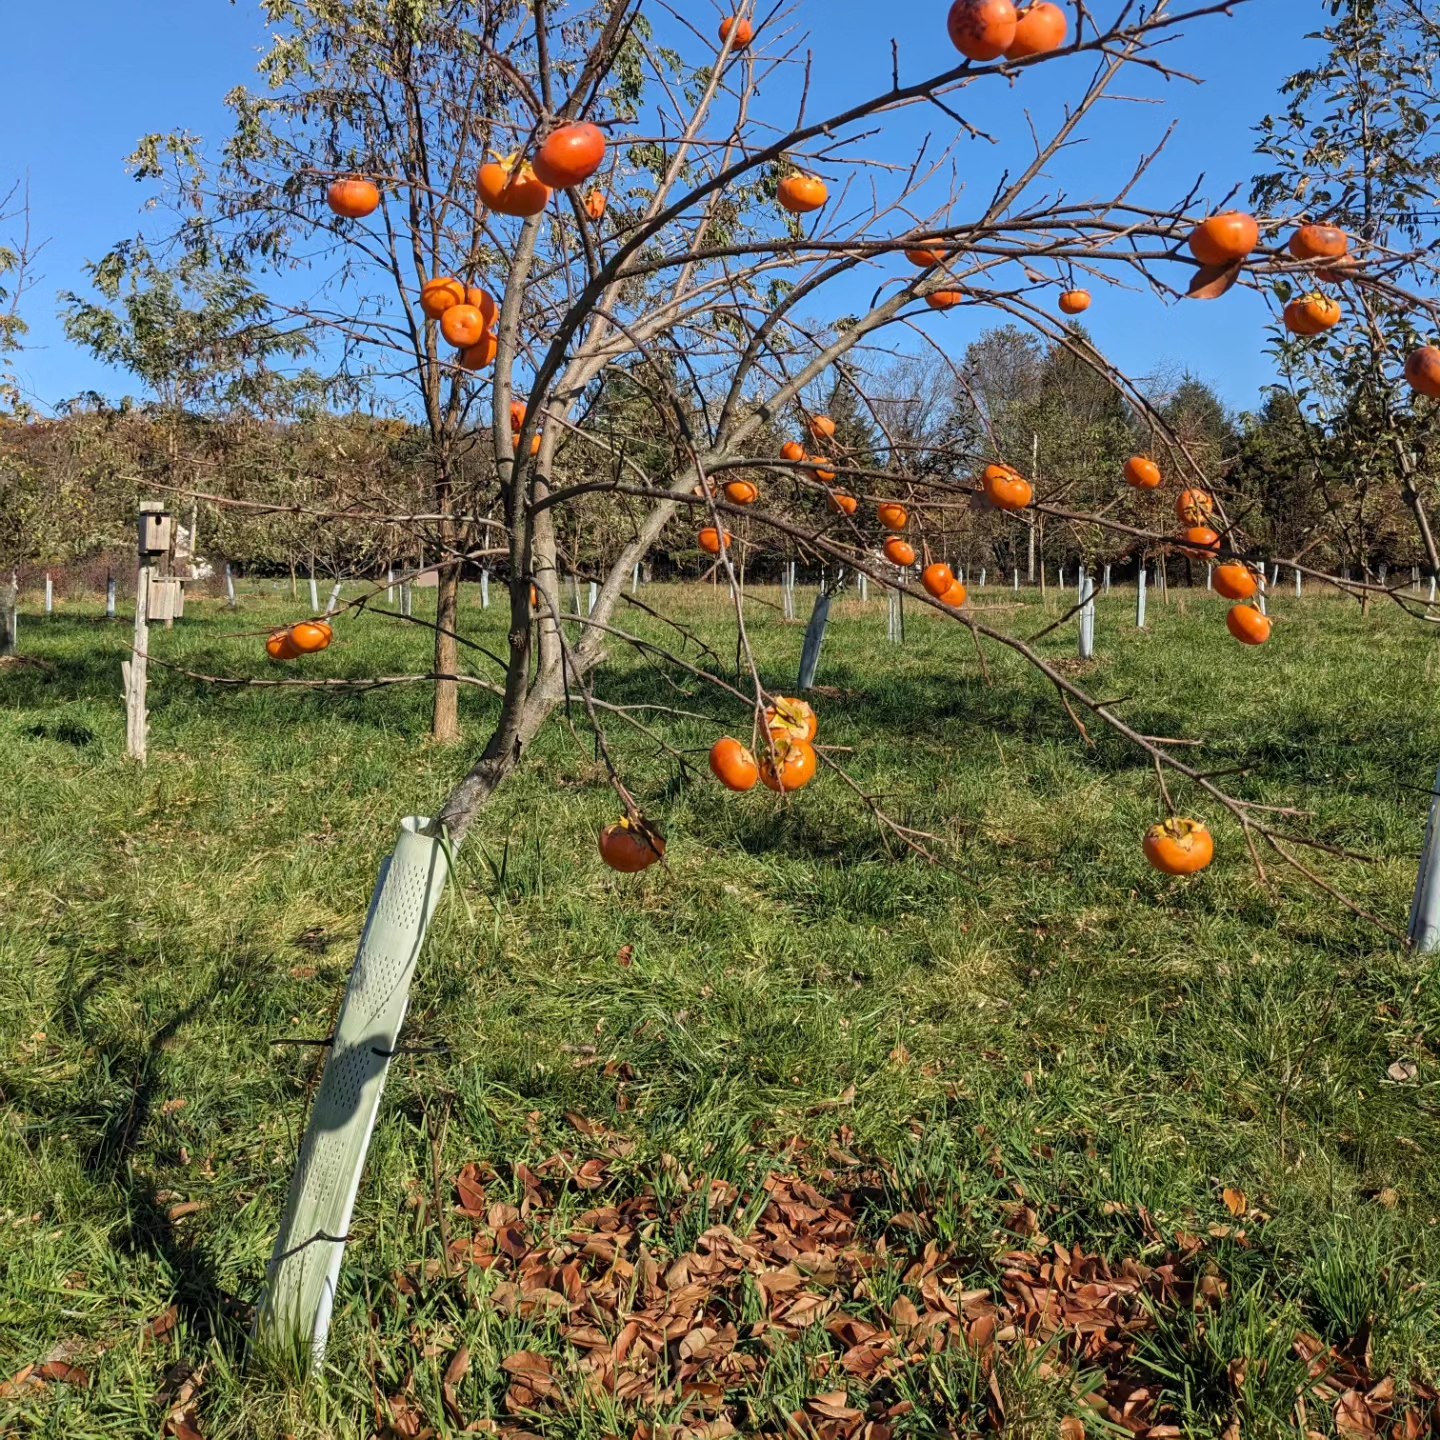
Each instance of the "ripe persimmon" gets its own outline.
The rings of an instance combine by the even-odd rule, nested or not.
[[[797,441],[788,441],[781,447],[781,457],[785,460],[791,462],[799,462],[806,459],[806,451],[804,445]]]
[[[371,181],[356,176],[336,180],[328,187],[326,197],[329,208],[339,217],[352,219],[366,218],[377,210],[381,201],[380,189]]]
[[[1253,571],[1243,563],[1232,561],[1216,566],[1212,575],[1212,582],[1215,592],[1228,599],[1238,601],[1251,599],[1258,593],[1259,583]]]
[[[1343,230],[1332,226],[1311,223],[1301,226],[1291,237],[1288,247],[1290,253],[1294,258],[1308,261],[1341,259],[1348,254],[1348,237]]]
[[[440,317],[441,332],[447,341],[458,348],[465,349],[480,343],[487,332],[488,328],[479,309],[467,303],[449,306]]]
[[[884,502],[877,507],[877,517],[881,525],[888,531],[897,532],[905,529],[908,523],[909,516],[906,508],[901,504],[894,502]]]
[[[1143,849],[1147,860],[1152,867],[1164,874],[1178,876],[1195,874],[1209,866],[1214,858],[1214,839],[1203,823],[1192,819],[1174,817],[1153,827],[1146,833]]]
[[[1247,645],[1262,645],[1271,638],[1272,622],[1255,604],[1241,603],[1231,608],[1227,615],[1227,628],[1236,639]]]
[[[568,189],[580,184],[596,172],[604,161],[607,145],[603,132],[596,126],[587,122],[562,125],[548,136],[530,163],[534,173],[542,183],[554,189]]]
[[[812,744],[799,740],[786,740],[776,743],[774,758],[768,752],[760,758],[760,778],[767,788],[778,793],[793,792],[804,788],[814,779],[819,761]]]
[[[758,487],[750,481],[742,480],[736,480],[727,483],[724,488],[725,497],[733,504],[743,506],[755,503],[759,497]]]
[[[825,415],[816,415],[809,422],[808,429],[813,440],[818,444],[823,444],[834,437],[836,433],[836,426],[834,421]]]
[[[294,642],[289,630],[274,632],[268,638],[266,644],[266,653],[272,661],[288,661],[296,658],[300,653]]]
[[[467,286],[465,293],[465,303],[477,309],[480,313],[487,329],[494,328],[498,320],[499,308],[495,299],[488,291],[478,286]]]
[[[859,502],[854,496],[844,492],[836,492],[830,496],[828,502],[830,510],[834,513],[852,517],[857,511]],[[823,473],[816,471],[817,475]]]
[[[291,627],[288,633],[291,644],[298,654],[308,654],[320,652],[329,647],[333,640],[333,627],[325,621],[299,622]]]
[[[1213,498],[1205,491],[1194,488],[1188,488],[1176,498],[1176,516],[1180,523],[1191,526],[1201,526],[1206,524],[1214,514],[1215,506]]]
[[[494,362],[498,353],[498,337],[492,329],[485,332],[475,344],[467,346],[460,352],[459,361],[465,370],[476,371],[486,368]]]
[[[1006,58],[1015,60],[1054,52],[1062,47],[1068,34],[1068,21],[1061,7],[1047,0],[1040,0],[1018,12],[1014,38],[1004,52]]]
[[[597,223],[603,220],[607,212],[607,199],[604,193],[598,189],[589,192],[584,201],[584,210],[590,220]]]
[[[1182,532],[1179,543],[1183,553],[1192,558],[1208,559],[1217,554],[1220,546],[1220,536],[1212,529],[1204,525],[1191,525]]]
[[[820,456],[807,455],[807,460],[816,467],[811,472],[812,477],[818,482],[826,485],[833,484],[837,478],[837,472],[830,467],[834,463]]]
[[[489,209],[506,216],[529,217],[543,212],[551,197],[551,190],[536,175],[532,167],[516,154],[484,164],[480,169],[477,184],[480,201]]]
[[[1295,335],[1308,336],[1318,335],[1338,324],[1343,316],[1342,308],[1334,298],[1314,290],[1291,301],[1284,307],[1283,318],[1286,329]]]
[[[1201,222],[1189,235],[1188,244],[1192,254],[1202,264],[1210,266],[1222,266],[1244,259],[1255,249],[1259,241],[1259,229],[1254,217],[1242,212],[1232,211],[1212,216]]]
[[[1124,468],[1125,482],[1133,488],[1146,490],[1158,488],[1162,482],[1162,476],[1159,467],[1151,458],[1144,456],[1135,456],[1126,461]]]
[[[781,182],[778,191],[778,201],[782,208],[793,214],[808,214],[818,210],[826,204],[829,194],[827,185],[818,177],[797,171]]]
[[[1060,311],[1067,315],[1074,315],[1082,313],[1089,309],[1092,303],[1092,298],[1090,292],[1084,289],[1072,289],[1062,293],[1058,301]]]
[[[636,824],[623,817],[602,830],[599,839],[600,854],[605,864],[620,873],[632,874],[645,870],[659,861],[664,856],[665,844],[663,836],[647,823]]]
[[[910,544],[896,536],[892,536],[884,543],[883,552],[886,558],[893,564],[902,568],[913,566],[916,560],[916,552]]]
[[[964,293],[956,290],[947,289],[933,292],[925,297],[927,306],[934,310],[942,312],[963,305],[965,298]]]
[[[525,402],[520,400],[513,400],[510,406],[510,425],[512,432],[517,434],[523,429],[528,413],[528,408]]]
[[[965,604],[968,597],[967,587],[957,579],[941,596],[937,597],[941,603],[951,608],[960,608]]]
[[[446,310],[456,305],[465,303],[467,291],[460,281],[450,277],[438,277],[426,282],[421,291],[420,304],[423,313],[432,320],[439,320]]]
[[[759,766],[752,752],[735,739],[727,736],[716,742],[709,752],[709,763],[712,774],[729,790],[741,793],[753,790],[759,780]]]
[[[1020,511],[1031,505],[1034,493],[1032,484],[1010,467],[1001,465],[989,465],[982,476],[983,492],[994,507],[1004,511]]]
[[[764,713],[765,725],[772,735],[780,738],[813,742],[818,734],[819,723],[817,714],[807,701],[794,697],[777,696],[774,702],[767,706]]]
[[[948,565],[938,562],[926,566],[921,576],[921,582],[924,589],[933,597],[939,599],[956,583],[956,578]]]
[[[1018,22],[1018,16],[1013,0],[954,0],[948,15],[948,33],[955,48],[968,59],[976,61],[992,61],[1003,55],[1015,39]]]
[[[750,20],[736,15],[723,20],[719,28],[719,37],[722,44],[729,41],[733,52],[743,51],[750,44],[754,37],[754,27]]]
[[[1405,379],[1412,389],[1421,394],[1431,398],[1440,398],[1440,349],[1435,346],[1422,346],[1413,351],[1408,358],[1405,367]]]
[[[733,538],[730,532],[726,531],[722,533],[714,527],[706,527],[701,530],[697,537],[697,544],[702,551],[713,556],[719,556],[722,548],[729,549]]]
[[[932,268],[945,262],[948,257],[945,251],[937,248],[914,248],[904,250],[905,257],[909,262],[918,267],[924,269]]]

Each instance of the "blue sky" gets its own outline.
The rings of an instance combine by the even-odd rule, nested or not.
[[[56,317],[58,291],[85,288],[81,266],[144,224],[145,191],[125,174],[123,160],[137,137],[151,130],[185,129],[213,140],[224,134],[223,94],[250,79],[265,36],[257,0],[145,0],[143,7],[106,0],[69,0],[64,31],[75,43],[56,44],[56,12],[34,5],[12,7],[0,67],[1,185],[16,177],[29,182],[34,232],[49,241],[27,309],[34,347],[21,359],[21,377],[47,406],[88,389],[119,396],[134,384],[69,346]],[[1301,38],[1324,23],[1320,0],[1249,0],[1231,18],[1197,22],[1166,52],[1166,62],[1203,78],[1201,87],[1139,74],[1120,90],[1143,98],[1135,103],[1113,103],[1056,170],[1056,183],[1075,201],[1097,194],[1173,123],[1177,125],[1146,190],[1159,203],[1183,195],[1201,175],[1201,196],[1216,201],[1255,171],[1253,125],[1278,107],[1282,79],[1319,53]],[[1218,303],[1165,306],[1147,293],[1101,292],[1086,321],[1101,347],[1130,374],[1188,369],[1210,380],[1234,408],[1250,407],[1271,372],[1264,351],[1267,309],[1260,297],[1236,291]],[[891,34],[900,42],[903,72],[910,79],[949,63],[944,0],[905,0],[878,8],[871,0],[804,0],[812,21],[817,107],[835,109],[888,83]],[[1027,110],[1042,119],[1089,74],[1090,61],[1069,60],[1039,67],[1016,86],[975,86],[963,99],[968,113],[998,136],[1024,138]],[[1014,150],[975,143],[961,155],[972,193],[983,197],[1001,160],[1014,164]],[[910,111],[890,122],[897,155],[923,131],[954,130],[940,111]],[[948,347],[959,350],[992,320],[971,311],[930,320]],[[713,24],[711,0],[681,0],[681,5],[707,32]],[[789,79],[772,80],[777,105]]]

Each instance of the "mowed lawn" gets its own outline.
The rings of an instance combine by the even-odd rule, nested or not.
[[[424,686],[353,694],[217,689],[154,667],[150,767],[126,764],[118,672],[130,629],[77,602],[21,625],[27,665],[0,670],[0,1375],[0,1434],[89,1438],[169,1434],[310,1439],[511,1427],[541,1436],[1050,1434],[1082,1415],[1092,1433],[1125,1433],[1084,1399],[1093,1363],[1055,1346],[923,1349],[876,1378],[836,1364],[855,1336],[832,1323],[765,1330],[765,1287],[734,1300],[739,1356],[698,1420],[674,1374],[635,1396],[594,1395],[575,1383],[577,1348],[553,1309],[516,1304],[489,1240],[517,1215],[535,1244],[560,1243],[586,1212],[645,1198],[635,1243],[662,1271],[718,1224],[752,1238],[779,1176],[843,1200],[869,1278],[805,1277],[860,1322],[899,1328],[901,1291],[925,1310],[915,1255],[945,1254],[956,1294],[1001,1296],[1014,1251],[1179,1266],[1186,1299],[1144,1310],[1124,1365],[1146,1383],[1149,1421],[1187,1435],[1335,1433],[1335,1391],[1294,1406],[1308,1380],[1291,1342],[1307,1334],[1397,1390],[1376,1400],[1382,1433],[1440,1374],[1440,961],[1413,955],[1279,866],[1257,878],[1236,825],[1172,780],[1176,801],[1214,826],[1219,858],[1202,878],[1175,883],[1146,868],[1139,841],[1160,810],[1152,768],[1094,723],[1088,747],[1045,684],[1011,654],[991,649],[987,684],[963,628],[913,612],[904,646],[887,644],[884,598],[838,604],[820,670],[821,739],[896,819],[932,834],[940,865],[893,852],[858,798],[830,774],[793,799],[722,793],[704,766],[710,743],[751,723],[733,701],[616,643],[600,699],[659,708],[606,731],[628,785],[669,836],[668,870],[624,879],[601,866],[594,836],[617,812],[581,708],[554,721],[472,834],[417,976],[405,1050],[393,1065],[356,1215],[325,1373],[298,1388],[248,1356],[245,1339],[322,1052],[276,1042],[325,1036],[340,1000],[377,868],[404,814],[430,813],[470,753],[429,747]],[[1073,621],[1040,644],[1146,733],[1203,740],[1184,754],[1245,797],[1313,811],[1303,831],[1372,862],[1308,854],[1329,883],[1403,931],[1440,747],[1436,633],[1390,608],[1279,596],[1275,641],[1253,652],[1229,639],[1218,598],[1175,590],[1138,633],[1130,591],[1101,601],[1095,664],[1078,666]],[[209,674],[274,678],[261,653],[265,626],[300,616],[285,596],[248,594],[237,616],[208,601],[152,643],[160,661]],[[734,626],[710,588],[659,585],[641,597],[682,629],[630,611],[621,623],[734,678]],[[342,620],[335,649],[285,674],[355,676],[426,671],[429,632],[373,613]],[[803,633],[762,590],[746,616],[767,684],[791,688]],[[1047,623],[1038,597],[989,588],[972,598],[1017,635]],[[498,649],[506,619],[467,586],[465,634]],[[495,702],[473,689],[462,698],[468,737],[481,743]],[[484,1204],[455,1191],[469,1163]]]

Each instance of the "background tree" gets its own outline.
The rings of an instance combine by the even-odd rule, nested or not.
[[[1322,428],[1332,536],[1343,563],[1370,575],[1376,564],[1376,519],[1390,510],[1384,496],[1398,494],[1412,513],[1430,573],[1440,568],[1431,522],[1436,496],[1434,479],[1415,463],[1425,414],[1409,405],[1398,376],[1406,355],[1434,330],[1420,323],[1403,290],[1433,289],[1440,267],[1435,247],[1437,202],[1440,197],[1440,142],[1435,138],[1440,112],[1440,35],[1431,16],[1408,0],[1330,0],[1333,22],[1314,36],[1328,47],[1322,62],[1293,76],[1282,89],[1288,107],[1261,123],[1258,151],[1274,167],[1254,180],[1252,199],[1270,213],[1292,208],[1355,236],[1354,253],[1379,269],[1393,288],[1341,286],[1342,270],[1317,276],[1321,289],[1339,292],[1346,315],[1341,324],[1317,338],[1292,341],[1282,330],[1276,347],[1288,388],[1303,411]],[[1276,281],[1275,295],[1282,304],[1309,287],[1313,280],[1302,272]]]

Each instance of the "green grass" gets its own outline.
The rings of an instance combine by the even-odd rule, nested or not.
[[[416,982],[405,1054],[394,1063],[358,1207],[326,1373],[297,1391],[247,1358],[243,1308],[256,1298],[316,1069],[316,1051],[272,1042],[328,1033],[377,870],[401,816],[434,808],[469,753],[428,747],[424,688],[351,695],[216,689],[155,669],[149,768],[125,763],[118,672],[130,630],[78,605],[22,625],[22,650],[46,666],[0,670],[0,1371],[61,1354],[94,1373],[89,1389],[55,1386],[0,1403],[0,1432],[78,1439],[156,1434],[162,1378],[178,1357],[208,1364],[200,1400],[206,1437],[371,1435],[373,1388],[436,1393],[447,1355],[422,1357],[412,1329],[432,1325],[476,1356],[464,1393],[471,1417],[501,1412],[497,1359],[516,1347],[554,1351],[553,1333],[494,1314],[472,1293],[418,1315],[397,1301],[394,1274],[440,1255],[431,1141],[447,1178],[472,1159],[508,1167],[583,1145],[565,1115],[586,1115],[634,1142],[612,1169],[622,1191],[702,1172],[742,1185],[838,1143],[884,1175],[884,1207],[933,1213],[936,1233],[985,1267],[1013,1243],[1003,1207],[1023,1193],[1053,1240],[1120,1258],[1147,1248],[1142,1208],[1162,1231],[1203,1235],[1231,1296],[1216,1319],[1165,1319],[1143,1356],[1187,1435],[1219,1434],[1229,1418],[1225,1367],[1249,1350],[1245,1434],[1292,1434],[1284,1342],[1298,1323],[1337,1345],[1368,1335],[1376,1375],[1440,1376],[1439,962],[1410,954],[1282,870],[1260,883],[1235,825],[1177,787],[1176,800],[1213,824],[1220,858],[1202,878],[1172,883],[1145,867],[1138,838],[1159,813],[1152,770],[1100,729],[1088,748],[1043,685],[1012,655],[992,652],[988,686],[960,627],[913,615],[904,648],[886,645],[884,601],[837,605],[821,670],[822,742],[851,748],[846,768],[898,818],[938,836],[945,865],[893,855],[859,801],[830,776],[791,801],[721,794],[704,773],[704,749],[749,722],[729,701],[617,651],[599,697],[700,711],[714,724],[651,713],[645,722],[699,767],[690,777],[652,740],[617,722],[607,734],[629,785],[670,838],[669,871],[626,880],[601,867],[593,836],[617,810],[583,723],[550,725],[459,856],[465,900],[446,900]],[[1261,652],[1235,646],[1215,598],[1175,591],[1139,634],[1126,595],[1102,601],[1090,685],[1149,734],[1204,737],[1195,759],[1249,799],[1305,806],[1307,832],[1375,861],[1316,859],[1329,881],[1403,929],[1440,741],[1435,637],[1397,614],[1320,598],[1277,600],[1277,638]],[[253,632],[295,613],[277,598],[250,597],[237,618],[208,603],[153,641],[159,658],[200,672],[270,676]],[[299,674],[407,673],[428,668],[424,631],[365,615]],[[708,591],[656,586],[644,595],[734,662],[734,633]],[[747,618],[767,683],[789,687],[802,633],[757,604]],[[935,1434],[946,1385],[969,1384],[953,1356],[900,1435]],[[822,1388],[800,1354],[767,1377],[791,1406]],[[1261,1215],[1227,1238],[1221,1187],[1242,1188]],[[467,602],[464,632],[498,648],[505,618]],[[995,622],[1031,634],[1045,619],[1030,596]],[[494,701],[465,691],[467,734],[483,739]],[[545,1432],[598,1438],[616,1427],[590,1412]],[[695,1239],[694,1218],[658,1230],[655,1249],[675,1253]],[[177,1329],[158,1343],[142,1327],[174,1304]],[[1057,658],[1073,655],[1073,622],[1040,647]],[[1413,1083],[1386,1077],[1396,1060],[1419,1066]]]

